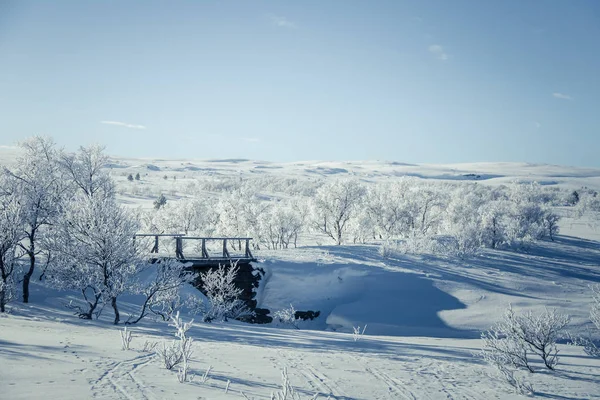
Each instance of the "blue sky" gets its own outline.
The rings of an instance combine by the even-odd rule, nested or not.
[[[103,143],[110,154],[137,157],[187,158],[244,158],[279,161],[314,160],[381,160],[436,163],[488,161],[518,161],[600,167],[600,2],[594,1],[322,1],[0,1],[0,145],[9,145],[35,134],[48,135],[70,150],[89,143]]]

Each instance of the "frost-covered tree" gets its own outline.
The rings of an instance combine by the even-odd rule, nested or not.
[[[381,239],[388,239],[396,237],[401,237],[407,233],[410,218],[407,205],[407,198],[412,180],[407,179],[403,179],[398,182],[381,184],[371,187],[368,192],[365,201],[365,205],[363,209],[363,214],[360,218],[361,222],[357,228],[362,231],[362,236],[366,236],[370,233],[374,234]]]
[[[505,224],[506,242],[512,246],[522,246],[534,241],[539,240],[548,235],[552,240],[554,235],[558,233],[558,224],[559,217],[546,205],[547,200],[539,185],[535,183],[529,184],[522,184],[515,182],[508,188],[507,195],[507,216]]]
[[[455,250],[458,255],[472,254],[483,245],[482,213],[482,209],[485,202],[485,192],[480,190],[477,185],[465,185],[451,190],[450,199],[446,207],[445,219],[444,223],[445,227],[445,233],[449,233],[454,239]]]
[[[303,231],[307,214],[306,205],[299,201],[281,201],[274,204],[266,211],[264,216],[259,220],[260,237],[267,248],[272,249],[277,249],[288,248],[291,243],[296,247],[299,235]]]
[[[505,200],[491,200],[484,205],[481,209],[481,217],[482,239],[484,244],[488,247],[494,249],[506,242],[507,238],[506,227],[507,211],[509,206]]]
[[[411,229],[418,232],[422,235],[428,235],[435,234],[438,227],[442,220],[443,212],[446,200],[443,195],[441,190],[437,187],[433,185],[421,185],[415,187],[412,191],[410,209],[411,209],[410,218]]]
[[[341,245],[344,239],[344,235],[348,229],[350,220],[354,217],[359,207],[365,192],[364,186],[355,180],[338,180],[327,183],[319,188],[313,202],[313,226],[315,230],[328,236],[334,240],[337,245]]]
[[[547,236],[553,241],[555,236],[559,233],[559,227],[558,222],[560,221],[560,217],[556,214],[550,210],[546,209],[543,216],[543,224],[546,231]]]
[[[269,207],[268,203],[259,199],[257,193],[247,185],[242,185],[232,190],[230,193],[221,196],[216,206],[216,213],[218,216],[216,227],[219,234],[230,237],[235,236],[250,236],[254,238],[253,244],[256,246],[263,242],[261,227],[261,221]],[[243,243],[232,241],[231,244],[235,249],[236,244],[240,250]]]
[[[64,172],[65,178],[69,180],[77,190],[79,190],[89,197],[97,195],[110,196],[114,195],[114,184],[107,172],[103,168],[108,164],[109,160],[108,156],[104,152],[104,148],[97,145],[93,145],[88,147],[80,147],[77,153],[60,155],[60,165]]]
[[[249,201],[253,194],[243,188],[237,188],[230,193],[220,197],[217,205],[216,206],[219,217],[217,224],[217,229],[219,233],[228,236],[240,236],[245,234],[247,229],[246,219],[244,214],[245,208],[245,202]]]
[[[59,164],[61,152],[57,150],[53,141],[49,138],[33,137],[21,143],[20,147],[24,150],[23,155],[17,159],[17,167],[13,170],[5,169],[6,173],[15,180],[23,209],[24,221],[24,241],[19,244],[29,259],[29,267],[25,271],[23,278],[23,302],[29,302],[29,283],[35,270],[38,255],[44,250],[38,245],[59,214],[69,185],[62,175],[62,170]]]
[[[59,286],[81,290],[89,306],[86,312],[79,313],[82,318],[90,318],[99,301],[110,302],[115,315],[114,324],[118,324],[120,317],[117,302],[117,297],[127,290],[132,276],[137,273],[140,262],[140,255],[135,245],[134,236],[138,228],[137,221],[127,211],[117,204],[113,197],[97,196],[92,197],[79,193],[67,205],[61,219],[61,223],[56,225],[49,245],[57,255],[55,263],[50,274],[52,281]],[[90,292],[94,295],[89,302]]]
[[[19,255],[19,243],[24,235],[24,215],[19,195],[14,190],[14,180],[4,174],[0,178],[0,312],[5,312],[6,305],[13,299],[15,290],[15,269]]]

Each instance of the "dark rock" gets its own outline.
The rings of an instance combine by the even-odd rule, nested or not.
[[[270,310],[261,308],[255,308],[254,310],[254,314],[250,316],[248,316],[240,320],[244,322],[252,323],[257,324],[265,324],[273,322],[273,318],[267,314],[271,313],[270,312]]]
[[[308,310],[310,311],[296,311],[295,314],[295,319],[306,320],[312,320],[320,316],[320,311],[312,311]]]

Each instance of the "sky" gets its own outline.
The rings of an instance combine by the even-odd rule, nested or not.
[[[103,144],[111,155],[156,158],[242,158],[285,162],[305,160],[381,160],[416,163],[438,163],[514,161],[600,167],[600,2],[594,0],[414,1],[305,0],[301,1],[55,1],[0,0],[0,146],[11,146],[32,135],[50,136],[69,151],[94,143]]]

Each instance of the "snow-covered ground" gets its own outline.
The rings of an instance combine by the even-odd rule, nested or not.
[[[15,304],[12,314],[0,318],[1,399],[76,399],[89,398],[112,399],[226,399],[243,398],[242,391],[248,398],[267,399],[279,388],[281,371],[286,367],[292,384],[306,399],[319,392],[322,399],[462,399],[517,398],[509,386],[495,376],[495,371],[474,355],[482,346],[475,330],[487,327],[498,315],[498,310],[509,301],[524,307],[556,306],[574,315],[576,331],[583,318],[587,307],[585,284],[598,278],[583,258],[594,254],[582,251],[577,272],[557,285],[554,281],[569,270],[558,265],[547,267],[534,261],[538,256],[524,257],[506,269],[482,266],[478,274],[468,274],[479,267],[419,262],[411,268],[412,260],[386,262],[379,260],[362,247],[333,248],[317,262],[310,263],[314,250],[301,250],[280,260],[272,258],[266,263],[271,274],[263,294],[264,305],[283,305],[286,301],[322,311],[324,317],[295,329],[234,323],[196,324],[189,333],[195,340],[193,372],[196,376],[191,383],[179,384],[175,372],[165,370],[151,353],[142,352],[145,341],[172,341],[174,330],[165,323],[148,321],[133,327],[132,351],[121,351],[120,327],[111,326],[109,315],[93,321],[79,320],[61,305],[69,301],[69,294],[49,291],[36,282],[30,305]],[[540,397],[578,399],[600,398],[600,360],[588,357],[580,348],[560,344],[561,363],[555,373],[546,372],[539,361],[534,362],[538,372],[527,377]],[[366,335],[355,342],[344,326],[367,323]],[[208,381],[202,382],[201,377],[210,366]],[[134,309],[129,298],[124,309]],[[520,271],[516,266],[529,258]],[[403,336],[384,336],[380,333],[398,334]]]
[[[577,334],[589,329],[590,285],[600,282],[600,231],[589,225],[588,220],[571,216],[566,210],[561,221],[561,234],[554,242],[540,241],[525,251],[485,250],[481,255],[464,258],[395,254],[382,256],[378,245],[317,246],[308,245],[293,249],[256,252],[266,275],[258,292],[259,305],[273,311],[293,305],[298,310],[321,311],[317,320],[300,323],[300,330],[275,324],[260,326],[232,322],[195,325],[190,332],[195,341],[192,382],[179,384],[175,372],[165,370],[151,353],[141,351],[145,341],[173,340],[173,329],[165,323],[147,319],[133,327],[132,350],[121,351],[120,327],[113,327],[108,308],[99,320],[78,320],[64,304],[79,298],[77,293],[53,291],[34,281],[30,304],[11,303],[9,315],[0,315],[0,399],[83,399],[87,398],[148,399],[267,399],[280,388],[282,370],[287,367],[292,385],[307,399],[318,392],[321,399],[479,399],[520,397],[475,355],[481,347],[480,333],[500,318],[503,310],[510,304],[518,311],[554,308],[572,317],[570,332]],[[383,181],[405,175],[438,180],[467,180],[496,185],[520,179],[568,189],[600,188],[600,170],[512,163],[448,165],[411,165],[387,162],[336,162],[270,163],[245,160],[141,160],[114,158],[110,173],[117,181],[121,202],[134,206],[150,206],[157,193],[167,192],[171,199],[185,196],[185,188],[197,179],[218,176],[246,178],[251,176],[310,177],[355,176],[367,181]],[[536,396],[560,399],[600,399],[600,359],[589,358],[581,348],[560,344],[561,360],[556,372],[548,372],[536,361],[536,374],[521,375],[533,384]],[[134,312],[140,300],[134,297],[123,297],[123,312]],[[367,325],[365,336],[355,342],[351,333],[353,327]],[[127,182],[127,175],[139,173],[143,178],[138,182]],[[207,382],[200,379],[210,365]],[[0,155],[10,151],[0,147]]]

